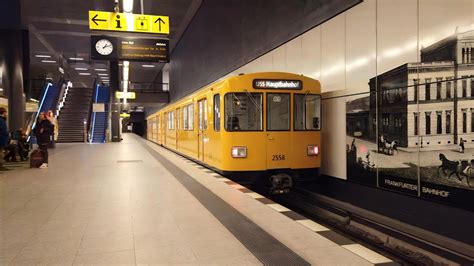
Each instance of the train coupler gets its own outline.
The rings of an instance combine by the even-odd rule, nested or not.
[[[273,195],[279,194],[283,194],[287,193],[291,190],[292,186],[292,178],[289,174],[279,173],[281,174],[272,175],[270,178],[270,193]]]

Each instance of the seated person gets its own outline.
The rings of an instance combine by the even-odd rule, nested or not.
[[[5,148],[6,154],[4,157],[4,160],[8,162],[9,161],[16,162],[17,160],[16,156],[17,152],[17,145],[18,141],[15,138],[15,134],[12,133],[10,138],[8,142],[8,144]]]
[[[21,160],[24,161],[28,159],[29,152],[30,150],[29,145],[27,141],[27,137],[26,132],[24,129],[19,129],[18,132],[19,139],[18,140],[18,150],[20,157]]]

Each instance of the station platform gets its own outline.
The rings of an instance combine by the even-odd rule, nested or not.
[[[397,265],[393,261],[341,235],[223,177],[161,147],[131,134],[125,134],[123,142],[92,145],[86,144],[59,144],[50,154],[50,165],[48,169],[36,169],[20,168],[0,174],[0,265],[33,264],[59,264],[64,265],[97,264],[159,264],[248,265]]]

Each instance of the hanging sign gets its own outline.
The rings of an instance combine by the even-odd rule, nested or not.
[[[113,37],[109,36],[91,36],[91,59],[96,60],[114,60],[145,61],[159,62],[166,63],[170,62],[169,55],[169,41],[161,39],[126,38]]]
[[[135,99],[136,97],[136,93],[134,92],[130,92],[116,91],[116,98],[123,99]]]
[[[160,34],[170,34],[169,17],[167,16],[148,15],[127,13],[120,13],[99,11],[89,10],[89,29],[94,30],[119,31]]]

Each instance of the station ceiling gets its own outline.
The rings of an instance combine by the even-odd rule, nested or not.
[[[135,34],[131,33],[103,32],[92,32],[88,26],[88,10],[96,10],[113,12],[114,0],[25,0],[21,0],[22,18],[23,24],[29,30],[30,44],[31,78],[40,78],[48,75],[57,76],[59,65],[64,68],[75,86],[91,87],[95,78],[102,80],[107,80],[109,76],[109,63],[105,61],[90,61],[90,35],[99,34],[114,36],[130,36],[152,38],[164,38],[170,40],[170,52],[171,52],[201,4],[203,0],[142,0],[143,4],[144,14],[166,15],[170,17],[170,35]],[[130,70],[130,82],[154,82],[164,64],[152,63],[153,67],[148,63],[132,62]],[[140,0],[134,0],[134,6],[133,13],[141,13]],[[51,56],[50,58],[40,56],[42,55]],[[142,67],[145,63],[148,67]]]

